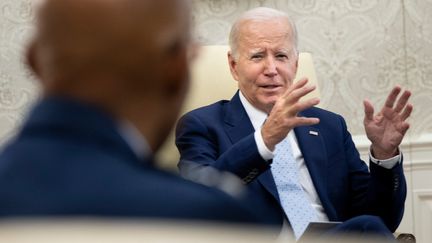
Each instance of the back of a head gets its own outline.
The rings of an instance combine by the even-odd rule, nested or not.
[[[185,1],[175,0],[149,1],[151,0],[46,0],[41,7],[38,16],[38,26],[35,38],[35,43],[37,54],[35,58],[37,64],[36,71],[44,83],[77,82],[84,77],[98,73],[115,75],[122,79],[143,79],[143,75],[152,78],[157,78],[153,72],[161,59],[165,58],[172,50],[188,37],[184,32],[188,32],[187,17],[179,16],[189,14],[185,10]]]
[[[29,63],[40,78],[46,95],[64,95],[98,105],[122,119],[127,119],[131,121],[140,115],[131,112],[145,112],[146,107],[140,107],[143,103],[147,106],[154,104],[147,112],[158,110],[169,100],[167,109],[176,116],[176,111],[188,85],[187,47],[190,41],[189,4],[186,0],[45,0],[39,10],[36,34],[29,52]],[[159,114],[160,120],[173,120],[166,114]],[[155,126],[146,130],[159,130]],[[179,97],[170,101],[169,97]],[[134,124],[141,130],[138,124]]]

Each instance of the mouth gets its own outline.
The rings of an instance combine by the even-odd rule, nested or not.
[[[263,86],[259,86],[262,88],[269,91],[275,91],[283,87],[280,85],[261,85]]]

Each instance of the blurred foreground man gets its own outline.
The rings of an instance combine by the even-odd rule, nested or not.
[[[238,82],[239,90],[230,101],[225,100],[194,110],[182,117],[177,128],[176,143],[181,155],[179,167],[184,176],[191,177],[205,170],[199,167],[211,167],[236,174],[253,192],[256,199],[262,200],[256,210],[267,210],[282,226],[284,221],[290,223],[290,229],[296,240],[301,239],[308,227],[327,228],[322,233],[327,235],[349,233],[377,236],[389,241],[395,241],[391,233],[397,228],[402,218],[406,193],[406,187],[402,164],[402,155],[398,148],[409,126],[406,120],[411,115],[412,105],[407,103],[411,93],[395,86],[381,110],[376,114],[370,101],[364,101],[365,118],[364,123],[366,133],[372,144],[370,150],[370,172],[366,163],[361,160],[342,117],[329,111],[313,107],[319,103],[319,99],[299,100],[315,88],[307,84],[307,78],[294,83],[298,61],[297,36],[294,24],[285,13],[270,8],[257,8],[244,13],[233,25],[230,36],[230,50],[228,60],[232,75]]]
[[[189,6],[185,0],[47,0],[38,13],[37,31],[28,51],[28,62],[43,84],[43,97],[32,110],[18,135],[0,154],[0,216],[92,215],[105,216],[126,216],[233,221],[240,222],[258,222],[254,215],[225,193],[196,184],[153,168],[152,154],[159,149],[176,119],[188,87],[188,48],[190,44],[189,27]]]

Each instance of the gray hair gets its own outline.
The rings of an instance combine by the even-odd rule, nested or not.
[[[294,44],[294,50],[297,55],[298,51],[298,39],[297,30],[295,24],[289,16],[284,12],[275,9],[264,7],[259,7],[247,11],[244,13],[236,20],[232,26],[229,37],[229,44],[231,52],[235,59],[237,59],[237,55],[239,32],[242,22],[249,20],[256,21],[260,21],[273,20],[279,18],[286,19],[291,26],[293,36],[292,36]]]

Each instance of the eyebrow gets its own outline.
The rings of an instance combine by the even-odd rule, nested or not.
[[[265,52],[266,51],[262,48],[255,48],[257,49],[253,49],[248,52],[248,55],[261,54]],[[282,48],[280,49],[272,50],[273,52],[278,53],[283,52],[281,53],[289,54],[294,50],[292,49]]]
[[[257,54],[262,53],[265,51],[263,48],[255,48],[257,49],[253,49],[248,52],[249,55]]]

